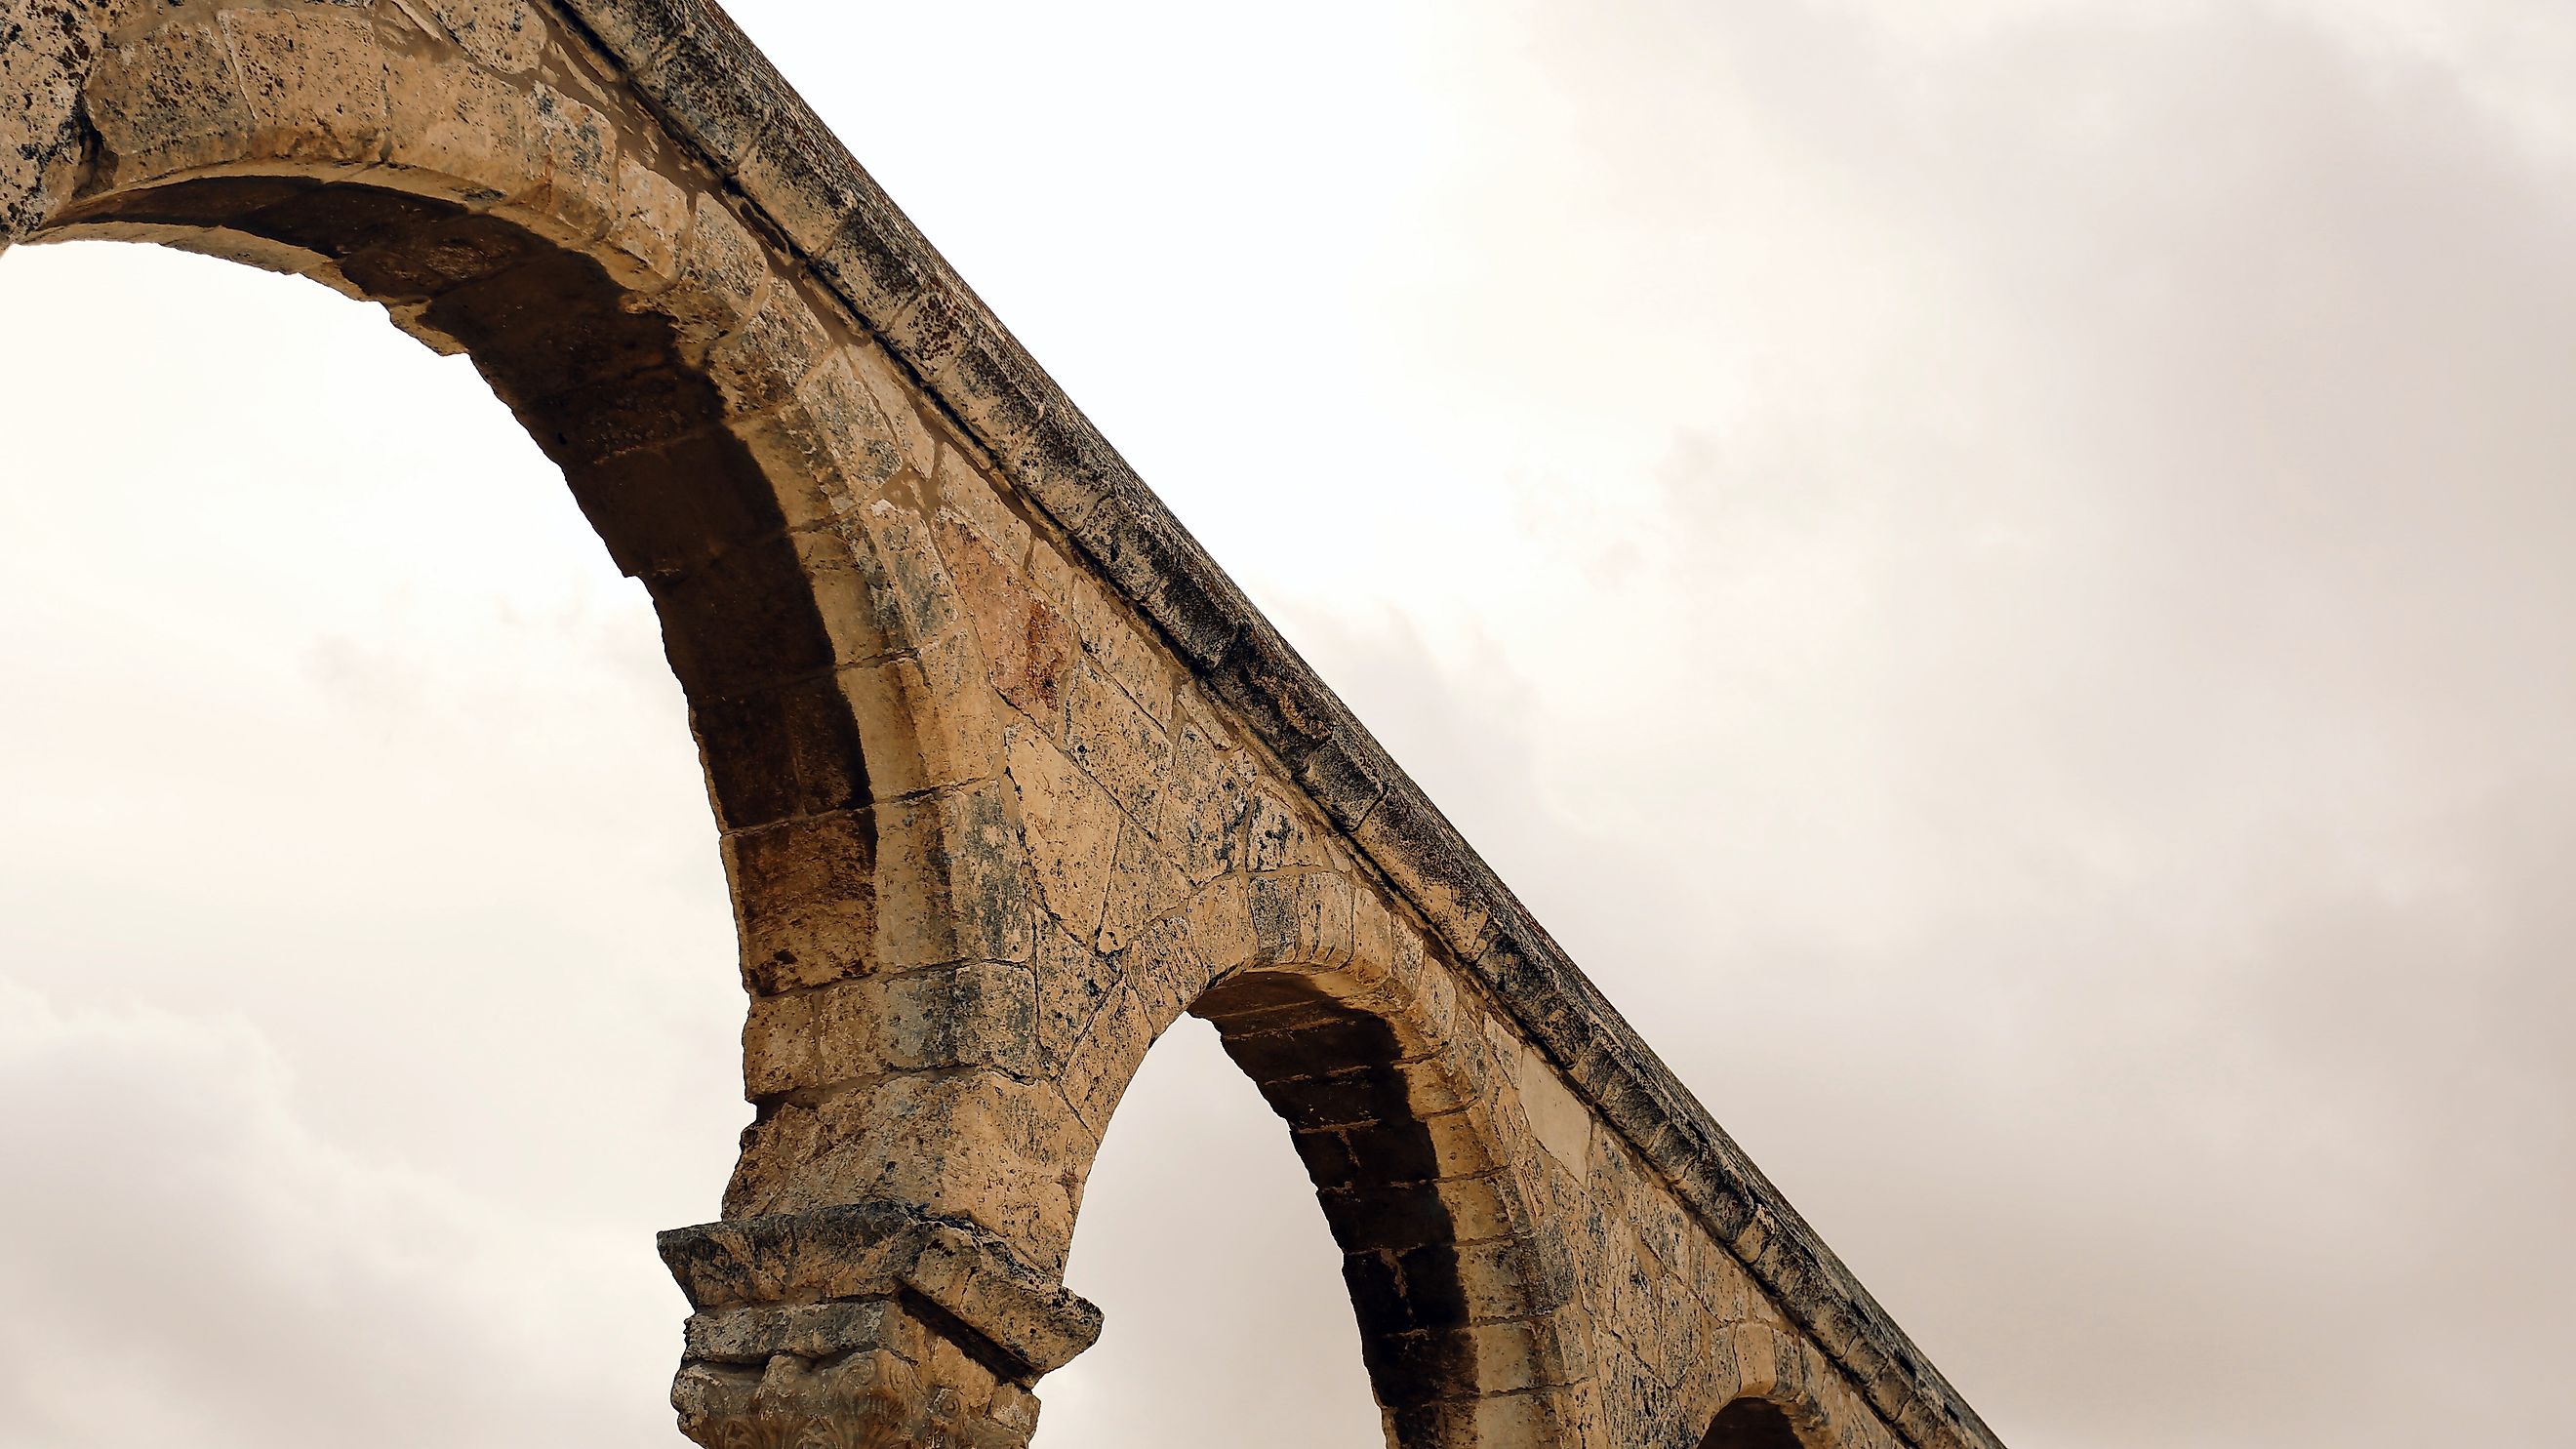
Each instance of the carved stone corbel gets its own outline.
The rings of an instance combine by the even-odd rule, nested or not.
[[[1022,1449],[1035,1429],[1038,1405],[1029,1390],[1039,1376],[1070,1360],[1097,1339],[1099,1310],[1018,1261],[1004,1243],[970,1224],[933,1218],[889,1202],[862,1204],[708,1224],[662,1233],[661,1252],[696,1311],[687,1324],[685,1357],[671,1395],[685,1434],[709,1449]]]

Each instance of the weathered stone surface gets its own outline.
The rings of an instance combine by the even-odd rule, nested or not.
[[[535,69],[545,54],[550,39],[541,11],[524,0],[423,0],[426,10],[471,57],[500,75],[516,75]]]
[[[235,159],[248,149],[252,119],[221,28],[211,23],[180,23],[166,26],[109,50],[99,65],[86,114],[113,162],[131,173],[155,174]]]
[[[738,915],[746,1093],[758,1107],[718,1223],[666,1235],[663,1251],[695,1307],[672,1402],[700,1443],[1025,1445],[1037,1419],[1032,1385],[1091,1341],[1099,1319],[1060,1282],[1084,1179],[1121,1096],[1154,1041],[1184,1010],[1205,1016],[1287,1126],[1330,1224],[1394,1444],[1692,1445],[1720,1424],[1772,1415],[1814,1449],[1992,1449],[1986,1428],[1431,804],[838,145],[716,5],[700,0],[0,1],[0,238],[107,235],[179,245],[303,275],[383,304],[416,337],[469,355],[553,460],[618,562],[651,588],[702,751]]]
[[[258,155],[292,161],[363,163],[381,155],[389,133],[385,60],[371,18],[334,7],[305,7],[287,10],[225,9],[220,22],[253,122],[252,145]]]

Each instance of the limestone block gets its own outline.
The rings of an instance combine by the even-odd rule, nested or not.
[[[1034,1396],[1016,1386],[1005,1384],[997,1389],[994,1405],[988,1413],[996,1423],[1017,1434],[1024,1441],[1033,1435],[1037,1424],[1039,1405]]]
[[[1590,1111],[1563,1082],[1551,1064],[1538,1052],[1525,1052],[1519,1055],[1514,1085],[1531,1131],[1547,1152],[1570,1171],[1582,1175],[1592,1166],[1593,1117]]]
[[[1090,938],[1098,932],[1113,873],[1121,819],[1114,801],[1060,753],[1049,739],[1024,726],[1008,731],[1007,759],[1027,849],[1046,908],[1077,938]]]
[[[1352,958],[1354,921],[1353,887],[1345,877],[1327,871],[1251,877],[1248,901],[1251,923],[1257,944],[1254,958],[1263,964],[1331,968],[1346,965]]]
[[[1311,825],[1286,791],[1263,784],[1253,791],[1247,830],[1247,869],[1257,872],[1329,866],[1335,863],[1323,843],[1320,832]]]
[[[1155,921],[1178,908],[1190,895],[1188,880],[1164,852],[1134,821],[1121,821],[1113,869],[1097,940],[1102,952],[1122,951]]]
[[[1470,1326],[1464,1333],[1472,1352],[1471,1382],[1480,1393],[1507,1394],[1538,1387],[1548,1382],[1537,1328],[1530,1322],[1518,1321]]]
[[[1192,947],[1217,980],[1259,958],[1263,946],[1252,915],[1250,882],[1239,876],[1223,876],[1198,890],[1186,910]]]
[[[601,259],[622,286],[655,291],[677,280],[692,209],[691,197],[685,188],[631,153],[619,155],[615,214]]]
[[[1065,1365],[1096,1340],[1102,1322],[1096,1309],[1060,1288],[1049,1288],[1018,1271],[996,1271],[993,1250],[954,1228],[941,1227],[932,1231],[928,1245],[903,1275],[906,1284],[972,1327],[1027,1368],[1043,1373]],[[1018,1420],[1015,1402],[1004,1399],[1003,1422]],[[942,1345],[952,1351],[957,1346],[942,1339]],[[964,1379],[962,1371],[945,1375]]]
[[[858,377],[885,416],[892,422],[902,462],[921,478],[933,478],[939,463],[940,443],[920,414],[920,403],[914,386],[896,363],[873,343],[852,349],[852,362]]]
[[[733,888],[746,985],[759,994],[819,985],[865,972],[876,935],[874,818],[864,809],[797,818],[764,828],[732,832],[723,841],[724,858]]]
[[[810,1105],[787,1101],[770,1105],[743,1134],[740,1155],[723,1196],[723,1211],[731,1218],[788,1210],[800,1205],[828,1146],[819,1109]]]
[[[566,7],[576,14],[606,51],[630,68],[639,68],[666,52],[704,15],[704,0],[577,0]]]
[[[1114,994],[1069,1056],[1060,1082],[1065,1100],[1095,1135],[1105,1133],[1112,1113],[1158,1030],[1131,987],[1123,987]]]
[[[812,1361],[880,1343],[887,1330],[886,1316],[895,1309],[890,1299],[875,1299],[814,1304],[763,1305],[692,1315],[684,1331],[684,1350],[689,1358],[720,1363],[764,1364],[781,1351]]]
[[[872,184],[802,99],[783,89],[756,142],[746,149],[740,160],[740,180],[746,191],[759,198],[789,243],[810,257],[827,250]]]
[[[703,23],[694,19],[672,27],[624,19],[611,26],[612,33],[632,27],[638,36],[659,30],[664,38],[656,53],[643,57],[628,56],[633,82],[663,110],[683,133],[728,171],[740,166],[786,98],[785,87],[769,64],[730,23]],[[621,41],[603,36],[614,50],[625,56]],[[609,7],[592,6],[595,15]]]
[[[743,370],[731,383],[740,398],[775,394],[783,378],[788,391],[765,411],[736,418],[728,425],[762,463],[779,492],[792,526],[841,521],[877,497],[897,465],[886,423],[854,378],[843,351],[833,350],[815,362],[807,349],[826,340],[795,296],[783,290],[773,295],[772,305],[794,308],[807,323],[760,324],[714,347],[710,365]],[[801,354],[810,368],[799,381],[795,363]],[[870,611],[862,608],[851,615],[863,619]]]
[[[467,53],[480,63],[504,74],[515,75],[534,69],[544,55],[551,39],[539,10],[521,0],[422,0],[428,10]]]
[[[1061,733],[1064,710],[1078,664],[1078,647],[1073,627],[1060,611],[1029,589],[1023,575],[995,549],[993,542],[955,511],[943,508],[934,520],[940,548],[962,597],[976,637],[989,663],[992,687],[1054,738]]]
[[[759,826],[798,816],[848,810],[865,805],[866,777],[848,708],[829,675],[808,675],[778,687],[725,695],[696,679],[693,724],[709,761],[708,779],[721,822],[731,830]],[[748,671],[758,661],[736,661]],[[758,611],[736,610],[758,620]]]
[[[954,635],[878,663],[844,670],[843,687],[866,739],[873,741],[869,756],[870,781],[878,800],[888,800],[993,776],[1003,758],[1004,709],[989,700],[983,663],[962,635]]]
[[[1698,1335],[1681,1395],[1687,1399],[1695,1394],[1702,1409],[1701,1417],[1711,1417],[1727,1403],[1742,1395],[1743,1384],[1732,1326],[1711,1314]]]
[[[253,120],[222,32],[211,23],[172,23],[106,51],[84,92],[85,111],[120,177],[152,176],[239,159],[250,151]]]
[[[1640,1172],[1632,1201],[1631,1219],[1640,1242],[1662,1270],[1677,1275],[1686,1263],[1684,1242],[1692,1230],[1681,1207],[1657,1174]]]
[[[995,484],[953,447],[942,447],[939,452],[934,482],[936,495],[943,506],[963,519],[1014,572],[1024,573],[1032,538],[1030,527],[1005,503]]]
[[[1441,1179],[1476,1177],[1495,1167],[1485,1126],[1474,1115],[1462,1110],[1420,1116],[1412,1129],[1427,1136],[1436,1174]]]
[[[1473,1438],[1466,1440],[1482,1449],[1552,1449],[1558,1441],[1548,1396],[1531,1394],[1484,1397],[1475,1401]]]
[[[798,1205],[878,1199],[914,1204],[927,1213],[969,1218],[1005,1238],[1043,1273],[1060,1274],[1073,1223],[1075,1198],[1060,1165],[1091,1158],[1097,1138],[1068,1110],[1054,1083],[1029,1083],[980,1069],[894,1076],[873,1088],[843,1094],[824,1104],[820,1113],[829,1147],[803,1170],[787,1197]],[[922,1143],[949,1144],[941,1153],[923,1153]]]
[[[1448,1039],[1457,1034],[1466,1012],[1455,966],[1432,961],[1429,944],[1421,935],[1407,926],[1395,932],[1394,978],[1413,987],[1414,1014],[1427,1034],[1436,1039]]]
[[[1233,870],[1243,861],[1243,834],[1250,816],[1254,768],[1246,752],[1234,750],[1204,710],[1185,696],[1176,713],[1160,834],[1174,848],[1176,863],[1192,884],[1202,884]]]
[[[811,594],[822,632],[828,640],[831,660],[838,666],[860,665],[884,659],[887,653],[883,636],[874,627],[869,573],[854,554],[845,534],[838,529],[794,528],[783,541],[793,552]],[[773,495],[782,514],[800,512],[811,504],[811,496]],[[798,486],[795,477],[768,474],[765,480],[783,492]]]
[[[1355,894],[1354,905],[1354,939],[1353,966],[1366,962],[1391,964],[1395,959],[1398,923],[1376,882],[1362,880]]]
[[[539,141],[539,177],[531,186],[507,196],[495,210],[559,241],[582,245],[605,236],[619,219],[618,145],[613,125],[603,112],[550,86],[538,83],[530,93]]]
[[[1035,1066],[1035,994],[1028,969],[1005,963],[971,963],[898,977],[845,980],[819,988],[753,999],[744,1034],[747,1095],[756,1100],[899,1072],[989,1066],[1025,1076]]]
[[[1429,963],[1421,937],[1407,925],[1390,931],[1390,949],[1383,955],[1355,950],[1351,961],[1334,972],[1345,996],[1355,1006],[1410,1023],[1428,1039],[1457,1043],[1462,1051],[1481,1052],[1485,1048],[1475,1029],[1458,1025],[1457,998],[1449,985],[1447,968]],[[1365,899],[1370,886],[1357,887],[1354,901]],[[1482,1071],[1481,1061],[1473,1061],[1472,1069]]]
[[[0,118],[0,192],[0,250],[28,233],[57,210],[77,186],[86,159],[78,116],[82,83],[102,58],[101,38],[132,3],[97,7],[88,15],[75,11],[48,13],[23,0],[0,0]],[[113,8],[119,15],[98,13]]]
[[[1001,799],[1002,782],[988,781],[878,806],[879,844],[877,960],[896,969],[968,960],[1025,962],[1030,956],[1037,923],[1032,910],[1033,880],[1010,811]]]
[[[790,288],[770,288],[762,305],[741,327],[715,343],[706,356],[705,371],[736,415],[761,414],[788,402],[824,355],[828,337],[801,297]]]
[[[994,1392],[993,1373],[977,1365],[950,1362],[955,1353],[920,1364],[881,1343],[860,1351],[813,1360],[781,1351],[758,1367],[692,1359],[675,1379],[671,1396],[683,1434],[711,1449],[738,1449],[747,1445],[821,1444],[957,1446],[961,1449],[1024,1449],[1026,1436],[988,1415]],[[891,1335],[910,1315],[890,1310],[878,1332]]]
[[[1504,1177],[1490,1174],[1444,1181],[1438,1185],[1438,1193],[1451,1220],[1453,1237],[1462,1242],[1496,1240],[1546,1231],[1543,1225],[1517,1203],[1517,1195]]]
[[[1425,1059],[1398,1063],[1395,1069],[1405,1082],[1405,1098],[1416,1113],[1433,1115],[1466,1107],[1478,1101],[1472,1093],[1461,1089],[1461,1076],[1442,1060]]]
[[[1171,667],[1130,621],[1126,610],[1104,587],[1079,575],[1070,587],[1074,619],[1084,647],[1097,669],[1129,695],[1159,727],[1169,728],[1174,688]]]
[[[682,253],[678,282],[652,299],[651,307],[673,319],[684,348],[702,347],[750,318],[772,278],[760,244],[717,196],[703,191],[694,196],[690,229]]]
[[[390,131],[386,63],[372,20],[363,14],[232,9],[222,12],[219,22],[234,59],[254,124],[252,147],[259,156],[311,163],[368,163],[384,156]]]
[[[1738,1394],[1786,1403],[1801,1396],[1804,1362],[1793,1341],[1777,1328],[1761,1322],[1735,1325],[1728,1336],[1731,1341],[1739,1379]]]
[[[1688,1266],[1694,1293],[1715,1322],[1731,1324],[1746,1317],[1748,1286],[1741,1267],[1723,1245],[1696,1231],[1687,1240]]]
[[[816,1067],[817,1050],[814,1021],[816,997],[802,992],[783,996],[756,997],[751,1001],[742,1035],[745,1099],[763,1101],[825,1080]]]
[[[852,552],[865,573],[877,629],[890,647],[919,649],[943,639],[967,619],[967,611],[936,543],[931,525],[911,502],[888,495],[875,498],[838,519],[836,526],[851,540]]]
[[[1005,963],[979,962],[962,966],[945,975],[949,996],[944,1057],[949,1064],[962,1067],[989,1066],[1024,1078],[1040,1071],[1037,993],[1033,968]]]
[[[1029,571],[1032,583],[1042,596],[1070,611],[1077,572],[1067,555],[1067,546],[1060,546],[1052,537],[1034,536],[1029,560]]]
[[[1167,1028],[1205,991],[1213,976],[1192,945],[1187,922],[1173,917],[1150,924],[1124,945],[1117,957],[1123,967],[1123,976],[1136,992],[1141,1006],[1161,1030]]]
[[[1391,796],[1355,828],[1353,839],[1419,910],[1454,953],[1469,961],[1483,955],[1491,934],[1491,896],[1481,872],[1449,854],[1446,825],[1427,809]]]
[[[1039,1008],[1039,1045],[1043,1061],[1060,1067],[1090,1027],[1095,1016],[1121,982],[1120,973],[1087,944],[1077,940],[1057,922],[1042,927],[1030,963],[1036,976]]]
[[[1110,792],[1129,816],[1150,829],[1159,829],[1171,749],[1164,731],[1128,696],[1086,663],[1077,668],[1066,696],[1066,745],[1072,757]]]
[[[539,183],[544,174],[533,102],[527,93],[482,68],[457,59],[435,60],[410,56],[388,71],[388,102],[392,119],[387,158],[392,165],[458,179],[466,184],[465,199],[485,201],[525,192]]]

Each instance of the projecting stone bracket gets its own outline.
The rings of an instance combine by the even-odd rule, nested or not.
[[[687,1323],[685,1357],[672,1394],[686,1434],[712,1449],[758,1449],[814,1442],[1017,1449],[1034,1430],[1037,1406],[1027,1387],[1090,1346],[1102,1327],[1098,1309],[1020,1262],[1004,1243],[970,1224],[928,1217],[896,1204],[873,1202],[681,1228],[660,1235],[661,1254],[696,1311]]]

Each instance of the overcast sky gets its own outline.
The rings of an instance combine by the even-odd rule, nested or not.
[[[2010,1443],[2096,1449],[2569,1443],[2576,1329],[2576,975],[2576,407],[2576,13],[2545,0],[1400,3],[735,3],[742,24],[1449,812]],[[683,1311],[649,1235],[712,1216],[741,1122],[730,929],[702,784],[650,611],[478,379],[325,290],[178,254],[85,243],[0,257],[0,1161],[0,1444],[46,1449],[678,1444],[662,1404]],[[1069,1277],[1110,1314],[1103,1344],[1047,1383],[1039,1449],[1364,1445],[1377,1433],[1328,1239],[1281,1131],[1194,1023],[1160,1046],[1110,1134]]]

